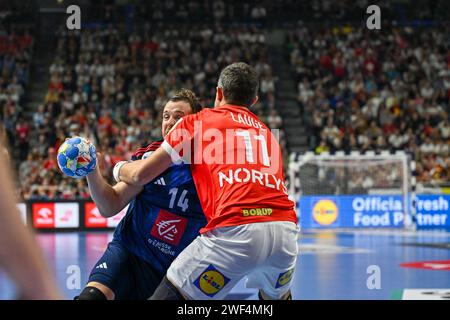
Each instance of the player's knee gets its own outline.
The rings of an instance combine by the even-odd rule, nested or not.
[[[183,296],[175,286],[168,280],[166,276],[164,276],[164,277],[160,284],[156,289],[154,293],[149,299],[150,300],[186,300]]]
[[[74,298],[74,300],[107,300],[107,298],[105,294],[99,289],[95,287],[91,286],[86,286],[83,290],[80,294],[80,295]]]
[[[280,297],[276,298],[274,298],[265,293],[263,290],[259,290],[258,295],[259,300],[292,300],[292,295],[290,290],[284,294]]]

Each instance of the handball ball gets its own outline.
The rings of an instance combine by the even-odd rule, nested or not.
[[[77,178],[82,178],[94,170],[96,166],[96,150],[93,144],[87,139],[80,137],[72,137],[74,138],[67,139],[59,148],[57,156],[57,162],[60,169],[63,173],[70,177]]]

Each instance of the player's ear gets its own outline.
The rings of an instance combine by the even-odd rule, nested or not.
[[[216,95],[215,100],[214,107],[219,107],[224,97],[223,96],[223,92],[222,88],[218,87],[216,87]]]
[[[252,106],[256,104],[258,102],[259,98],[260,97],[256,96],[255,97],[252,102],[250,106]]]
[[[222,88],[218,87],[216,87],[216,100],[221,101],[223,100],[223,92]]]

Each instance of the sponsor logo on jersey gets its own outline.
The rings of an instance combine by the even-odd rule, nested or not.
[[[235,169],[237,170],[219,171],[218,176],[219,184],[221,188],[227,185],[227,184],[232,185],[236,183],[257,183],[268,188],[277,190],[282,192],[287,195],[288,193],[285,181],[281,178],[277,178],[277,176],[273,174],[264,173],[263,170],[259,171],[254,169],[240,168]]]
[[[168,255],[175,257],[176,257],[177,253],[178,252],[174,250],[172,246],[164,242],[154,239],[151,238],[147,240],[149,244],[153,246],[160,251],[165,254]]]
[[[225,276],[212,265],[209,265],[200,275],[194,282],[195,286],[200,289],[201,292],[210,297],[214,297],[218,292],[222,290],[225,285],[231,280]]]
[[[272,208],[253,208],[251,209],[242,209],[242,213],[243,217],[254,216],[269,216],[271,215],[273,211]]]
[[[322,199],[324,200],[320,200],[314,205],[313,210],[313,218],[318,224],[323,225],[330,225],[336,221],[338,216],[338,209],[334,201],[326,199]]]
[[[166,186],[166,183],[163,177],[162,177],[158,179],[154,182],[154,184],[159,185]]]
[[[178,245],[185,231],[188,220],[182,217],[171,213],[164,210],[160,210],[160,212],[151,231],[152,236],[172,245]]]
[[[291,281],[294,271],[294,269],[290,269],[290,270],[280,274],[277,281],[275,288],[278,288],[283,286],[287,284]]]
[[[100,264],[95,268],[98,269],[108,269],[106,262],[104,262]]]

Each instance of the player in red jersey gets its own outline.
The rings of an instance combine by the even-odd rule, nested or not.
[[[176,298],[199,299],[222,299],[240,279],[247,275],[247,287],[260,288],[260,298],[271,299],[289,299],[291,281],[296,261],[298,228],[293,202],[289,200],[283,176],[281,154],[278,142],[272,133],[248,108],[256,102],[259,83],[257,75],[253,68],[244,63],[235,63],[227,67],[221,72],[216,93],[215,108],[204,110],[194,115],[189,115],[180,120],[166,137],[160,149],[147,159],[130,163],[119,163],[115,169],[117,179],[130,184],[142,185],[150,181],[173,163],[183,161],[191,164],[192,173],[199,197],[208,222],[198,238],[180,254],[168,270],[167,277],[155,292],[153,299],[171,299]]]

